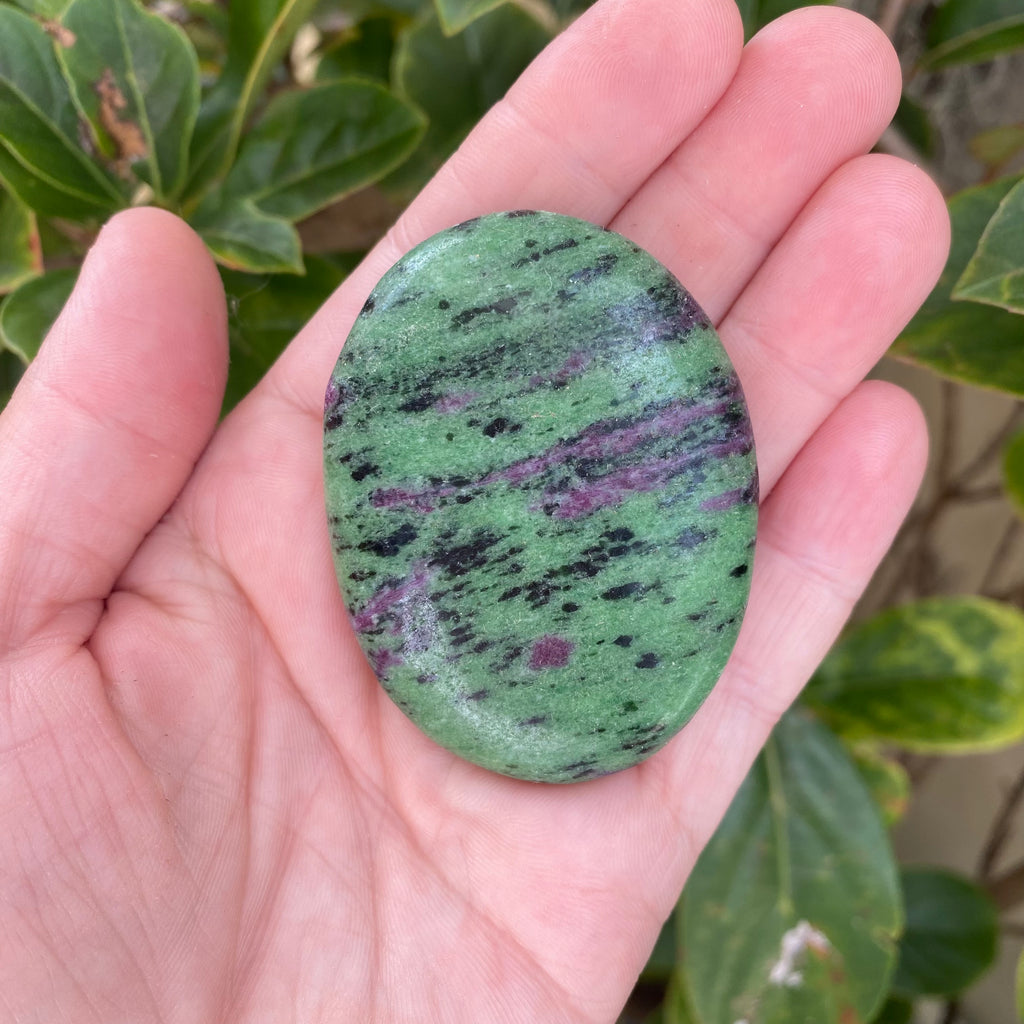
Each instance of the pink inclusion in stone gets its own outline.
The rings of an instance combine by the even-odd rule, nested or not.
[[[532,649],[528,667],[532,670],[537,670],[566,667],[575,645],[565,638],[553,635],[546,635],[535,642]]]

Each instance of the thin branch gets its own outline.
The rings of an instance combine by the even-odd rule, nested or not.
[[[1001,911],[1009,910],[1024,901],[1024,862],[1018,862],[1014,867],[988,883],[986,887],[991,897]]]
[[[1022,766],[1011,786],[1006,792],[998,812],[991,826],[980,856],[976,874],[983,885],[991,882],[994,867],[1011,833],[1012,821],[1024,796],[1024,766]]]
[[[1004,423],[975,457],[957,474],[957,483],[962,486],[985,470],[993,459],[999,456],[1005,444],[1024,422],[1024,403],[1017,403]]]
[[[1014,516],[1008,522],[992,555],[977,589],[979,594],[987,594],[994,583],[999,571],[1006,563],[1015,541],[1024,524]]]

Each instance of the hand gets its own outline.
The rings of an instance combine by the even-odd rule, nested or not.
[[[614,1020],[694,862],[774,723],[829,648],[910,504],[925,462],[925,431],[916,404],[895,387],[861,380],[928,292],[945,259],[948,226],[941,197],[921,172],[893,158],[866,155],[897,106],[900,70],[886,40],[872,24],[843,10],[803,9],[771,25],[741,53],[741,28],[732,0],[603,0],[547,49],[239,408],[217,427],[227,357],[224,301],[216,272],[197,237],[167,213],[141,209],[119,215],[101,233],[70,302],[0,422],[0,1021],[104,1022],[606,1022]],[[631,771],[567,788],[520,783],[469,766],[428,742],[383,695],[356,645],[335,583],[321,493],[321,417],[324,388],[341,342],[373,283],[396,258],[430,233],[484,212],[521,206],[549,209],[612,226],[664,260],[719,325],[751,404],[764,498],[750,609],[725,676],[693,722],[663,751]]]

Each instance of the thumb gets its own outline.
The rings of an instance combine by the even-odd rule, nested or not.
[[[140,542],[174,501],[216,425],[226,374],[226,309],[219,277],[201,241],[183,222],[162,210],[136,209],[119,214],[104,228],[85,262],[74,293],[0,419],[0,475],[5,490],[0,515],[0,651],[50,631],[80,643],[91,633],[103,601]]]

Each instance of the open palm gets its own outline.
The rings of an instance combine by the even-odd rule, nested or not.
[[[841,10],[803,9],[771,25],[744,50],[733,0],[603,0],[544,52],[235,413],[216,426],[226,365],[225,301],[203,245],[178,220],[152,209],[121,214],[101,234],[70,303],[0,421],[0,1020],[92,1022],[590,1022],[614,1020],[688,872],[769,731],[832,642],[905,513],[921,475],[926,444],[917,406],[895,387],[860,381],[930,288],[946,256],[947,230],[943,201],[920,171],[891,158],[866,155],[898,101],[899,70],[889,45],[869,22]],[[356,644],[334,581],[320,475],[323,389],[343,338],[373,283],[396,258],[430,233],[472,216],[517,206],[548,209],[612,226],[668,264],[719,326],[750,400],[764,498],[749,613],[725,676],[693,722],[665,750],[631,771],[575,786],[544,786],[501,778],[456,759],[424,738],[382,694]]]

